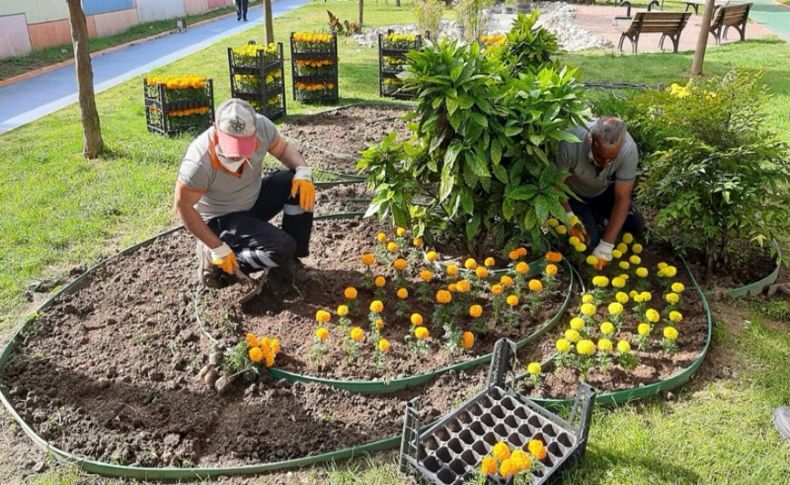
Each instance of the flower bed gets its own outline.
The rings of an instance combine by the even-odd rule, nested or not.
[[[272,120],[286,116],[286,110],[283,53],[282,43],[263,45],[250,43],[238,48],[228,48],[228,57],[231,86],[231,96],[246,100],[260,113]]]
[[[421,35],[395,33],[391,31],[386,34],[378,34],[379,56],[379,69],[380,95],[384,97],[391,97],[405,99],[412,99],[415,94],[414,90],[402,90],[403,82],[397,77],[403,70],[407,62],[406,53],[412,50],[419,49],[422,44]]]
[[[147,127],[149,132],[164,134],[168,136],[191,130],[200,131],[209,127],[213,121],[214,115],[213,89],[212,82],[204,77],[189,76],[176,77],[147,76],[144,80],[144,97]]]
[[[335,34],[305,32],[292,32],[290,37],[293,90],[294,99],[306,103],[337,103],[339,98],[338,89],[338,70],[337,39]]]

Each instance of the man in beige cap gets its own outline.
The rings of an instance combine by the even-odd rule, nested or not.
[[[279,135],[274,124],[264,116],[258,115],[247,102],[237,99],[228,99],[217,108],[214,125],[198,136],[190,145],[181,163],[175,189],[174,208],[187,229],[197,238],[198,271],[201,282],[208,287],[222,287],[236,276],[270,268],[282,275],[300,281],[306,277],[299,259],[308,255],[315,195],[311,171],[298,151]],[[262,161],[268,152],[289,168],[262,177]],[[268,221],[283,211],[281,229]]]

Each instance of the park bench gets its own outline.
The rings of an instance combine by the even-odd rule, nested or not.
[[[682,13],[654,12],[638,12],[635,16],[627,30],[622,32],[618,47],[622,51],[623,42],[627,38],[631,41],[633,54],[637,52],[638,43],[640,35],[644,33],[662,33],[659,43],[659,47],[663,50],[663,44],[667,36],[673,43],[673,52],[677,52],[680,36],[691,14],[687,12]]]
[[[699,14],[698,9],[699,11],[700,6],[704,7],[706,3],[704,0],[682,0],[685,5],[685,11],[688,12],[690,7],[694,9],[695,14]],[[714,7],[723,7],[728,5],[729,0],[714,0]]]
[[[752,3],[720,7],[716,10],[711,23],[710,32],[713,36],[717,45],[721,43],[722,34],[727,38],[727,30],[731,27],[735,28],[740,35],[740,40],[745,40],[745,30],[749,13]]]

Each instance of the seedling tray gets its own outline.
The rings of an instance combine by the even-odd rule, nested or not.
[[[489,455],[497,442],[503,441],[513,448],[519,448],[525,451],[530,440],[539,438],[544,444],[547,454],[543,461],[537,461],[529,473],[529,482],[537,484],[548,483],[572,462],[584,455],[595,393],[591,387],[582,382],[567,421],[514,391],[513,379],[506,383],[507,374],[514,377],[515,343],[504,339],[497,342],[489,373],[487,388],[455,411],[424,432],[419,433],[419,397],[407,403],[401,446],[399,470],[410,477],[415,483],[453,485],[466,483],[479,477],[479,467],[484,457]],[[487,483],[512,483],[512,478],[506,479],[488,476]]]
[[[421,36],[416,36],[415,40],[411,42],[408,48],[397,48],[390,45],[386,40],[386,34],[378,34],[379,58],[379,80],[380,96],[402,99],[413,99],[417,93],[413,90],[407,90],[401,89],[402,83],[396,76],[404,70],[404,65],[394,66],[388,66],[384,59],[386,57],[391,57],[406,60],[406,54],[411,50],[421,49],[422,41]],[[397,84],[390,84],[394,79]],[[387,35],[393,32],[390,30]]]
[[[246,100],[253,106],[255,110],[272,121],[285,116],[287,112],[285,96],[283,49],[282,43],[277,43],[277,52],[275,58],[266,58],[262,50],[258,50],[255,62],[256,66],[252,67],[234,54],[233,49],[228,47],[228,64],[232,97]],[[254,76],[255,82],[244,83],[236,76]],[[270,83],[266,81],[267,77],[279,71],[279,77]]]

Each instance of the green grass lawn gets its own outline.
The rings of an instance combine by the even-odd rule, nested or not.
[[[73,47],[71,43],[36,50],[27,55],[8,57],[0,60],[0,81],[23,73],[67,60],[73,59]],[[152,36],[157,34],[175,29],[175,21],[171,19],[165,19],[136,25],[122,32],[109,36],[91,39],[90,44],[90,52],[95,52],[118,45]],[[235,7],[223,7],[200,14],[183,17],[188,26],[200,21],[235,12]],[[250,7],[261,4],[261,0],[250,1]]]
[[[24,292],[30,281],[60,277],[73,267],[84,267],[130,244],[147,238],[175,222],[170,208],[172,187],[181,157],[190,140],[186,137],[170,139],[146,133],[145,125],[140,76],[97,96],[108,155],[97,161],[85,161],[80,155],[82,139],[78,108],[70,106],[0,137],[0,258],[4,263],[0,278],[0,333],[5,335],[20,322],[28,310]],[[787,303],[733,309],[733,305],[719,303],[715,349],[699,376],[670,402],[658,400],[596,412],[587,457],[566,479],[568,483],[777,483],[790,474],[790,445],[781,442],[770,426],[770,411],[777,405],[790,402],[790,383],[785,363],[790,361],[790,334],[765,315],[788,315]],[[784,43],[761,40],[709,48],[705,71],[720,74],[734,64],[766,69],[765,81],[775,92],[769,116],[785,140],[790,140],[790,87],[787,83],[790,51]],[[585,80],[666,83],[682,80],[692,61],[689,54],[643,54],[636,56],[589,53],[562,56],[565,61],[579,67]],[[378,99],[376,52],[342,37],[339,41],[341,102]],[[230,96],[225,49],[264,35],[259,27],[157,70],[156,74],[202,74],[214,79],[216,103]],[[394,452],[333,466],[297,472],[298,476],[320,483],[393,483],[397,478]],[[336,0],[328,3],[315,2],[275,20],[276,37],[284,41],[291,30],[324,29],[327,6],[341,18],[355,18],[357,2]],[[380,2],[366,5],[365,17],[367,25],[412,21],[409,5],[401,9]],[[93,480],[69,468],[59,467],[40,477],[41,483],[85,483]],[[288,112],[296,114],[319,109],[293,103],[288,86]],[[715,375],[726,366],[733,370],[729,375]]]

